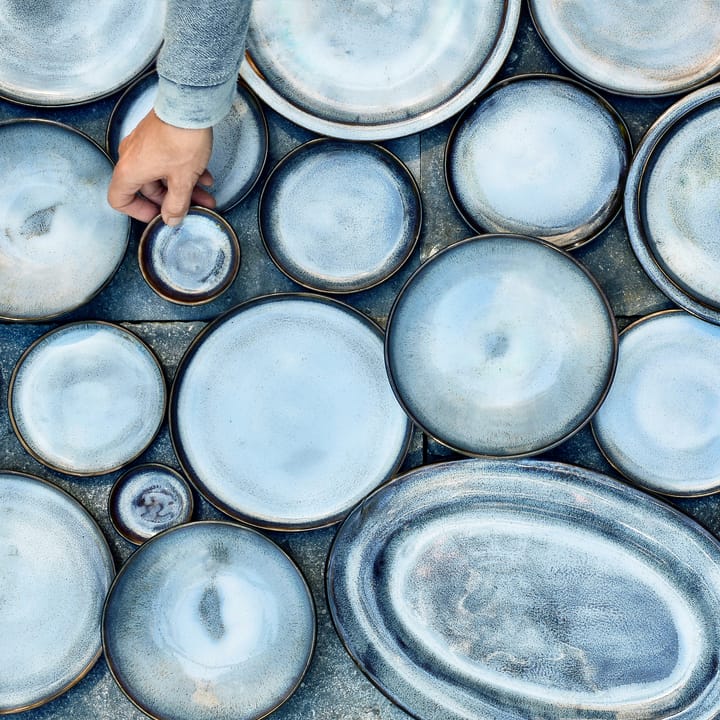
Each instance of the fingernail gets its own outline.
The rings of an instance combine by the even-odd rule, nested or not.
[[[164,221],[166,225],[171,226],[175,226],[179,225],[183,218],[180,216],[173,216],[166,218]]]

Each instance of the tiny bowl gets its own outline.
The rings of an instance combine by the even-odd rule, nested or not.
[[[178,226],[167,226],[159,215],[147,225],[140,239],[138,251],[138,263],[144,279],[154,292],[164,299],[181,305],[200,305],[214,300],[232,284],[240,267],[241,253],[238,238],[230,224],[217,213],[203,207],[191,207],[186,217]]]

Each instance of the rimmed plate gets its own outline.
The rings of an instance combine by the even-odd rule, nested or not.
[[[712,720],[720,702],[717,649],[720,638],[720,547],[712,536],[687,517],[645,493],[594,472],[562,464],[534,461],[491,461],[474,459],[419,468],[379,489],[350,514],[337,533],[327,564],[327,590],[332,619],[351,656],[381,690],[415,717],[431,720],[609,717],[686,720]]]
[[[386,334],[386,365],[393,388],[406,411],[424,431],[449,447],[463,454],[489,456],[519,456],[537,453],[562,442],[588,422],[604,398],[613,375],[617,350],[617,337],[613,314],[600,288],[588,272],[567,253],[543,241],[515,235],[490,235],[471,238],[451,246],[426,261],[405,284],[391,309]]]
[[[309,6],[277,0],[256,0],[253,4],[247,41],[248,59],[241,68],[241,76],[263,101],[286,118],[319,134],[354,140],[377,140],[417,133],[454,115],[488,85],[507,57],[518,23],[521,0],[460,0],[380,2],[355,3],[351,6],[336,0],[322,0]]]
[[[716,3],[700,0],[678,3],[655,0],[638,3],[633,0],[612,0],[600,3],[590,3],[579,0],[530,0],[529,5],[534,24],[547,46],[566,67],[589,82],[615,93],[638,96],[666,95],[688,91],[715,77],[720,71],[720,8]]]
[[[13,52],[4,52],[0,58],[0,95],[17,102],[38,106],[74,105],[97,99],[116,91],[142,72],[154,58],[161,45],[166,2],[162,0],[118,2],[89,3],[76,0],[60,3],[29,4],[12,0],[1,0],[0,5],[0,46]]]
[[[263,189],[258,213],[261,236],[268,253],[279,268],[294,281],[310,289],[335,293],[355,292],[375,286],[396,272],[413,252],[420,231],[422,211],[419,189],[409,170],[397,157],[378,145],[353,143],[341,140],[317,139],[296,148],[275,167]]]
[[[541,238],[567,249],[575,248],[597,236],[618,213],[632,151],[629,133],[623,120],[602,97],[578,83],[559,75],[519,75],[493,86],[459,118],[448,140],[445,159],[446,181],[455,205],[471,227],[478,231],[517,233]]]
[[[260,720],[279,706],[296,690],[309,664],[315,641],[315,610],[309,588],[295,564],[278,546],[256,531],[229,523],[200,521],[169,530],[144,543],[121,569],[108,595],[103,618],[103,645],[109,668],[118,685],[143,712],[159,720]]]
[[[103,604],[115,572],[110,550],[96,522],[76,500],[56,486],[33,476],[5,471],[0,471],[0,676],[0,715],[23,711],[46,703],[70,688],[86,675],[101,654],[101,619]]]
[[[44,120],[16,120],[0,123],[0,182],[5,190],[0,196],[0,319],[28,321],[51,318],[73,310],[87,302],[105,286],[120,265],[127,247],[130,228],[130,218],[111,209],[107,203],[106,196],[113,168],[110,160],[90,138],[68,126]]]
[[[243,200],[255,186],[265,165],[268,151],[268,130],[265,115],[255,96],[244,83],[238,83],[238,91],[228,114],[213,129],[213,147],[208,166],[214,181],[210,189],[215,199],[217,212],[226,212]],[[152,108],[157,93],[158,77],[156,71],[143,76],[127,89],[111,113],[106,134],[106,148],[113,160],[118,161],[120,143]]]
[[[677,309],[643,318],[626,328],[620,336],[617,371],[607,397],[593,419],[592,428],[600,449],[617,470],[643,488],[663,494],[682,496],[704,495],[720,490],[720,380],[716,369],[720,366],[720,328]]]
[[[720,323],[720,292],[717,281],[720,270],[720,252],[716,241],[720,228],[720,220],[716,212],[716,198],[720,188],[720,159],[716,151],[717,136],[720,131],[720,84],[714,84],[686,96],[663,113],[647,132],[637,149],[629,171],[625,194],[625,218],[632,247],[644,270],[661,291],[681,307],[711,322]]]
[[[375,324],[353,308],[320,295],[269,295],[238,306],[208,326],[188,349],[177,371],[172,391],[169,416],[171,437],[179,460],[188,477],[208,500],[229,515],[261,527],[297,530],[336,523],[361,499],[394,474],[405,457],[412,425],[393,396],[383,365],[383,334]]]
[[[70,323],[48,332],[37,340],[25,351],[15,367],[9,384],[8,405],[13,429],[27,451],[50,468],[73,475],[83,476],[104,474],[117,469],[139,456],[155,437],[163,420],[166,403],[166,388],[162,370],[152,351],[134,334],[117,325],[99,321]]]
[[[167,529],[190,521],[194,507],[193,495],[189,484],[178,472],[167,466],[155,463],[149,463],[133,467],[119,477],[111,489],[108,500],[108,514],[117,532],[130,542],[140,544]]]

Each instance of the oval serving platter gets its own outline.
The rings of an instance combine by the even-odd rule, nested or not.
[[[617,370],[608,395],[592,421],[592,429],[599,447],[610,463],[627,478],[645,489],[668,495],[683,496],[705,495],[720,490],[720,381],[717,370],[720,365],[720,328],[678,309],[642,318],[626,328],[620,335]]]
[[[530,0],[529,5],[533,21],[539,34],[553,54],[571,71],[593,84],[615,93],[636,96],[666,95],[688,91],[715,77],[720,71],[720,5],[706,0],[690,0],[680,3],[663,0],[606,0],[602,2],[585,2],[581,0]]]
[[[558,75],[537,75],[516,76],[495,85],[461,115],[449,137],[445,158],[446,178],[451,197],[468,224],[478,231],[517,233],[541,238],[566,249],[575,248],[597,236],[618,213],[632,151],[629,133],[623,120],[603,98],[580,84]]]
[[[109,592],[103,618],[103,646],[110,671],[122,690],[145,713],[159,720],[259,720],[275,710],[294,692],[305,674],[315,644],[315,611],[308,585],[293,561],[275,544],[255,530],[229,523],[205,521],[170,529],[143,544],[122,568]]]
[[[562,464],[536,461],[493,461],[472,459],[419,468],[379,489],[350,514],[336,536],[327,565],[327,592],[333,622],[354,660],[383,692],[415,717],[425,720],[560,718],[632,718],[636,720],[713,720],[720,700],[718,653],[720,638],[720,548],[713,537],[687,517],[642,492],[594,472]]]
[[[393,396],[383,364],[383,336],[379,328],[361,313],[338,301],[308,294],[269,295],[240,305],[208,326],[188,349],[177,371],[171,395],[169,418],[171,435],[178,459],[190,480],[211,503],[233,517],[261,527],[298,530],[336,523],[361,499],[394,474],[403,460],[409,443],[411,423]]]
[[[602,291],[587,270],[564,251],[537,239],[515,235],[489,235],[470,238],[450,246],[426,261],[405,284],[391,309],[386,334],[386,366],[394,391],[406,411],[425,432],[452,449],[468,455],[503,457],[528,455],[546,450],[564,441],[590,420],[606,393],[613,376],[617,351],[617,336],[613,314]]]
[[[0,96],[20,103],[37,106],[75,105],[97,99],[116,91],[140,74],[154,58],[161,45],[166,4],[165,0],[130,0],[126,2],[107,0],[99,4],[70,0],[60,3],[43,0],[34,3],[0,0],[0,47],[13,50],[0,54]]]
[[[55,485],[28,475],[0,470],[0,638],[0,715],[23,711],[46,703],[70,688],[86,675],[101,654],[101,621],[103,604],[115,572],[110,550],[96,522],[76,500]]]
[[[241,76],[263,101],[286,118],[319,134],[354,140],[379,140],[416,133],[451,117],[483,90],[502,66],[513,41],[520,14],[520,0],[402,0],[392,3],[373,1],[348,4],[334,0],[322,0],[309,5],[278,0],[254,0],[247,39],[247,61],[241,66]]]
[[[162,370],[152,351],[134,334],[117,325],[99,321],[70,323],[50,331],[34,342],[24,353],[13,370],[8,390],[8,406],[13,429],[26,450],[40,462],[55,470],[78,476],[98,475],[114,471],[139,456],[153,440],[163,420],[166,406],[166,387]]]
[[[0,319],[30,321],[50,318],[73,310],[90,300],[105,286],[120,265],[127,247],[130,228],[130,218],[111,209],[105,200],[113,168],[110,159],[90,138],[68,126],[45,120],[14,120],[0,123],[0,182],[5,189],[0,196]]]
[[[419,189],[409,170],[397,157],[379,145],[353,143],[340,140],[318,139],[297,147],[275,167],[263,189],[258,213],[261,236],[269,255],[280,269],[294,281],[310,289],[335,293],[357,292],[375,286],[397,271],[413,252],[420,231],[422,211]]]
[[[213,146],[208,168],[213,177],[212,194],[215,199],[217,212],[226,212],[243,200],[255,186],[265,165],[268,152],[268,130],[265,115],[257,99],[244,83],[238,83],[238,90],[231,108],[223,120],[213,127]],[[142,77],[129,87],[118,101],[110,116],[106,134],[106,145],[108,153],[117,163],[120,143],[152,108],[157,93],[158,77],[155,71]]]

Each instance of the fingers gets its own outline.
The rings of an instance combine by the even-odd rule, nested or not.
[[[128,182],[122,174],[114,173],[108,188],[108,203],[115,209],[143,222],[149,222],[158,212],[157,205],[146,198],[138,195],[139,188],[133,182]]]
[[[180,180],[176,180],[168,178],[167,191],[161,205],[160,211],[165,224],[169,226],[176,226],[181,222],[187,213],[189,208],[193,191],[195,187],[195,183],[184,179]]]

